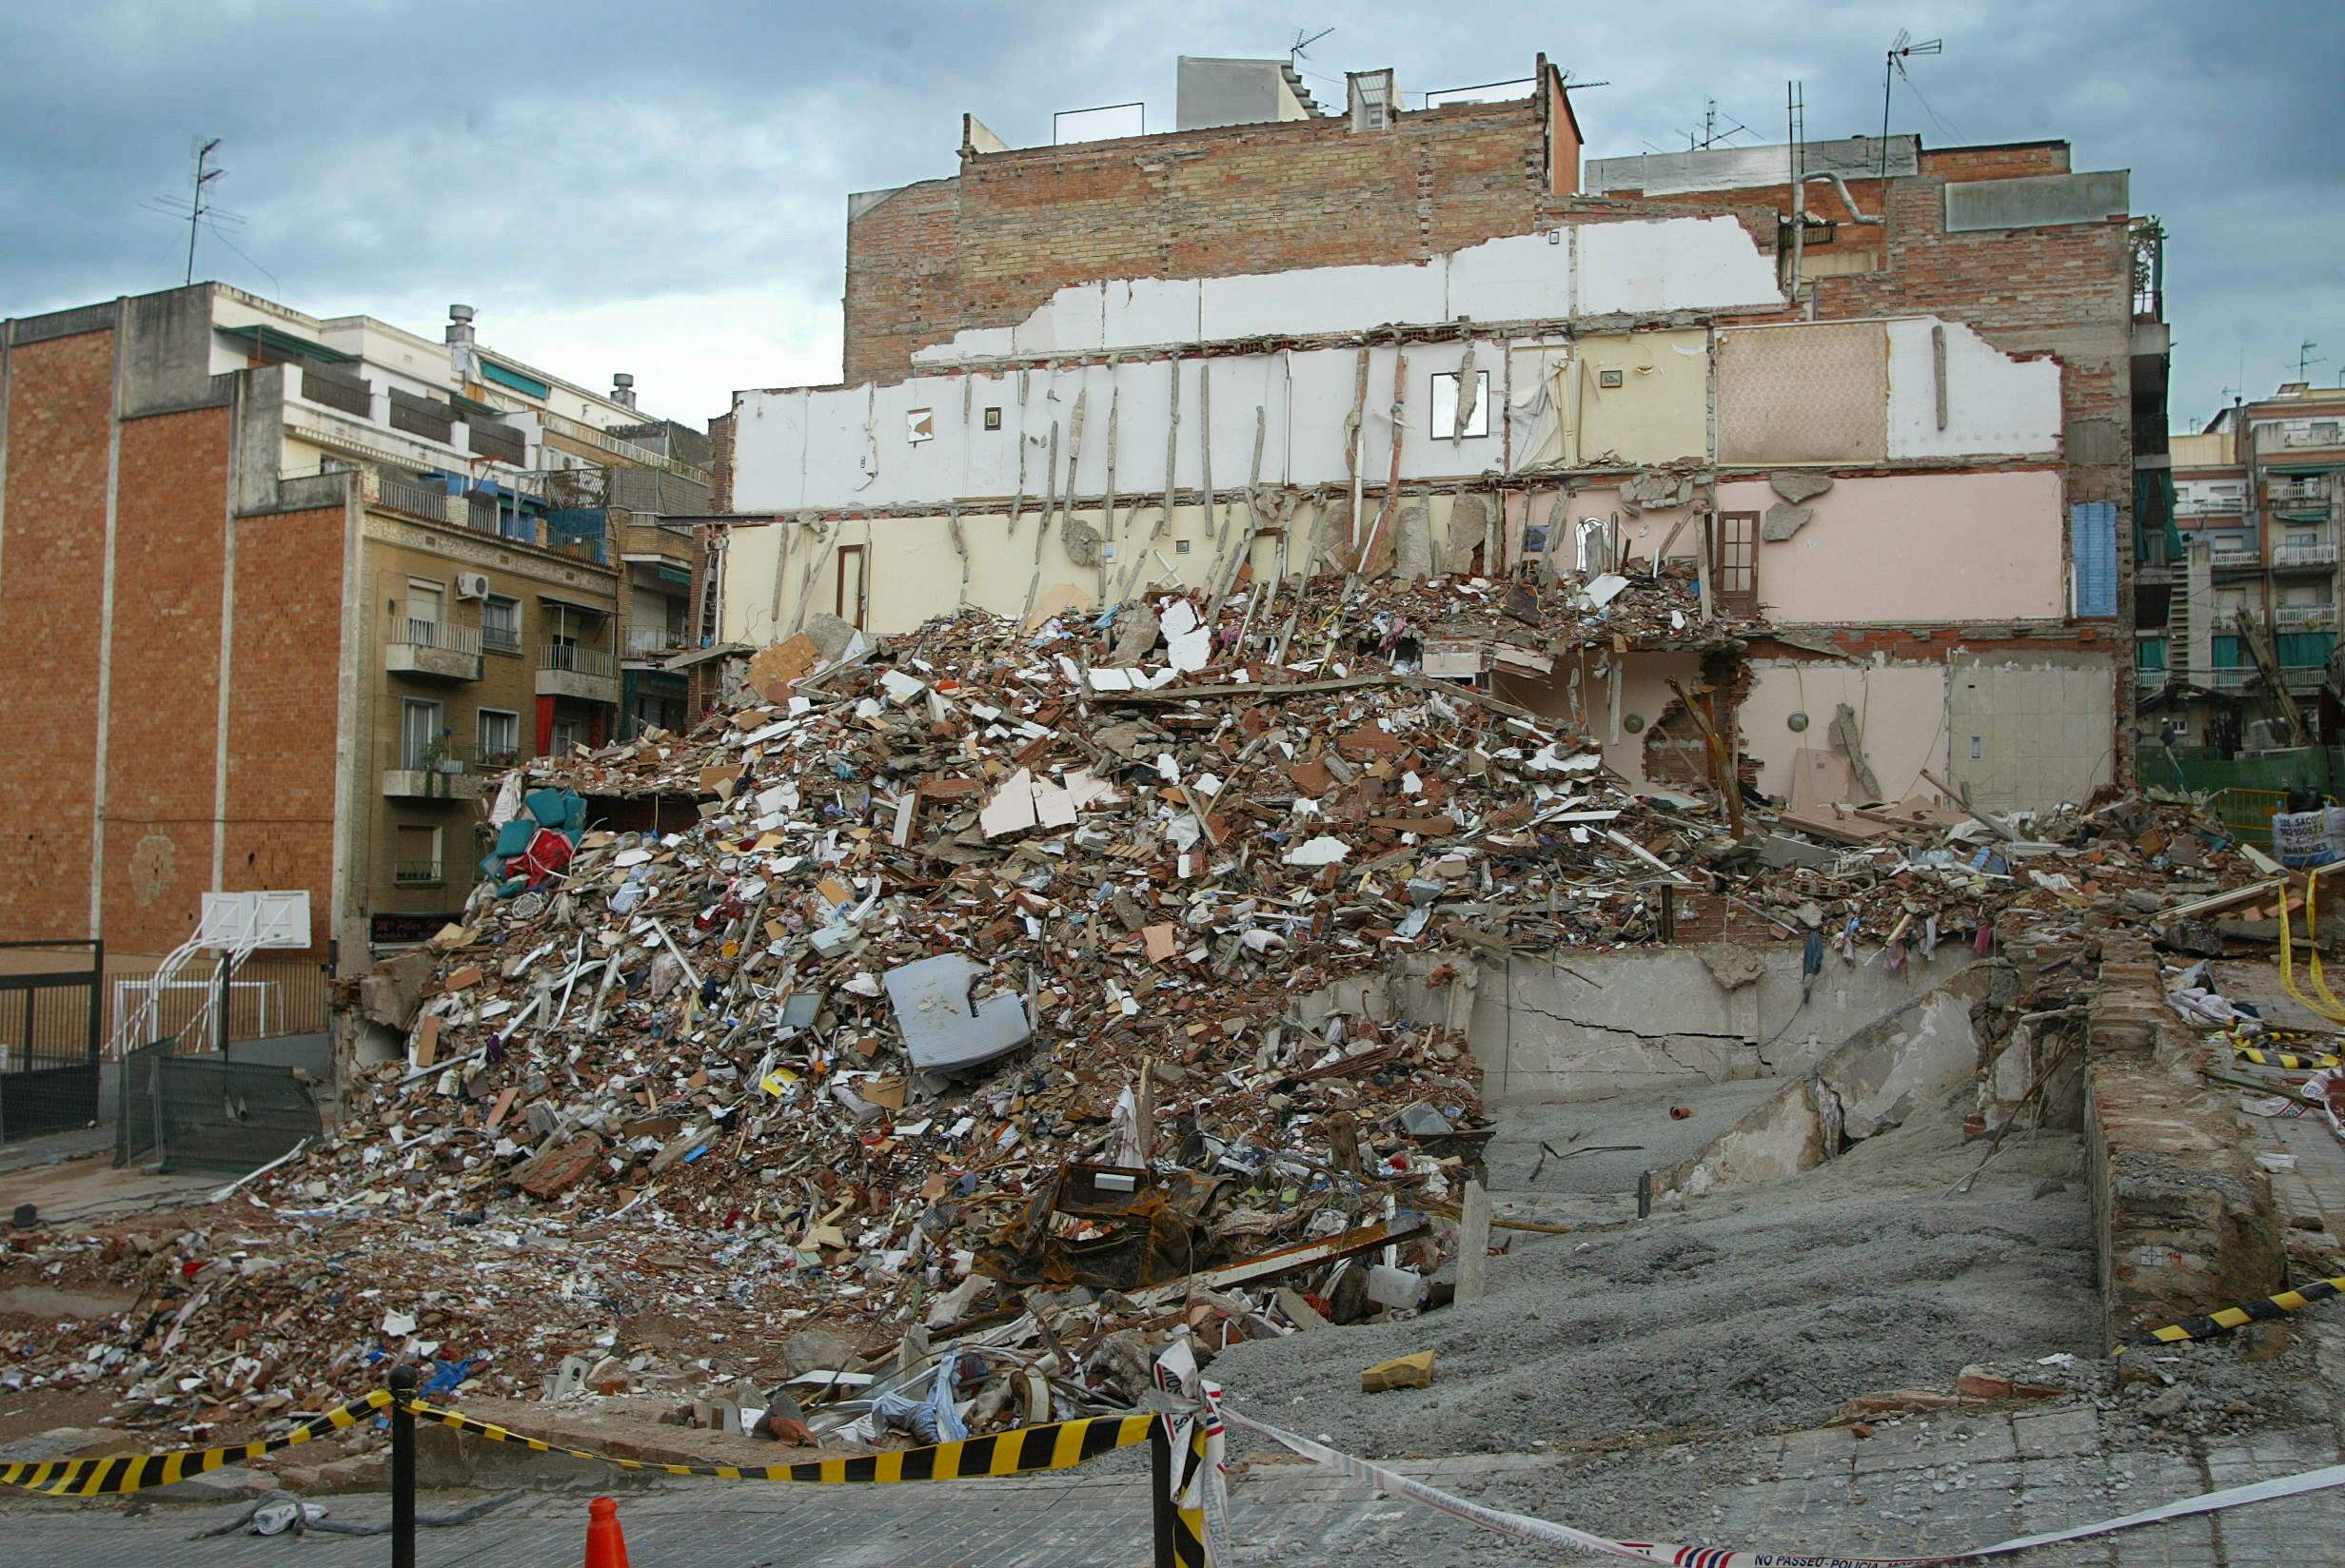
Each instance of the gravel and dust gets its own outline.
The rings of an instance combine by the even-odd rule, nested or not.
[[[1403,1321],[1326,1329],[1231,1347],[1212,1369],[1235,1405],[1368,1457],[1438,1456],[1647,1436],[1694,1437],[1825,1424],[1853,1394],[1905,1386],[1949,1388],[1964,1364],[2068,1353],[2100,1357],[2092,1228],[2078,1136],[2047,1131],[2008,1143],[1966,1194],[1948,1191],[1986,1152],[1961,1139],[1959,1102],[1970,1099],[1969,1086],[1821,1167],[1789,1179],[1659,1207],[1651,1219],[1557,1238],[1508,1231],[1509,1255],[1490,1260],[1490,1292],[1481,1301]],[[1362,1395],[1359,1370],[1384,1359],[1429,1348],[1438,1354],[1430,1388]],[[1586,1142],[1640,1142],[1592,1133]]]

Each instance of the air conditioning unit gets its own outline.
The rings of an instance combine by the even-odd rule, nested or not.
[[[489,582],[485,574],[459,572],[455,576],[456,596],[460,599],[483,600],[489,595]]]

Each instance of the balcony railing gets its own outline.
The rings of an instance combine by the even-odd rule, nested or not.
[[[2211,669],[2199,672],[2197,683],[2208,689],[2217,691],[2233,691],[2244,689],[2256,673],[2253,667],[2242,666]]]
[[[686,645],[686,634],[681,627],[652,626],[629,628],[625,638],[625,655],[632,658],[650,657],[682,650]]]
[[[2181,497],[2177,499],[2174,510],[2176,518],[2244,518],[2244,500],[2239,498]]]
[[[2276,505],[2307,502],[2325,503],[2330,496],[2327,488],[2318,481],[2273,481],[2266,487],[2270,501]]]
[[[2165,685],[2168,674],[2167,670],[2160,668],[2155,669],[2141,668],[2137,671],[2137,685],[2143,690],[2158,690]]]
[[[612,655],[602,650],[560,644],[548,644],[540,649],[540,670],[567,672],[601,678],[617,678],[617,663]]]
[[[2335,624],[2336,611],[2334,605],[2282,605],[2274,610],[2276,628],[2289,631],[2315,631],[2330,629]]]
[[[481,652],[481,634],[477,629],[456,625],[441,620],[419,619],[411,616],[394,619],[392,641],[418,647],[438,649],[459,654],[477,655]]]
[[[397,862],[394,869],[394,884],[404,886],[432,886],[441,884],[443,880],[440,863],[436,861]]]
[[[444,523],[449,520],[449,496],[443,491],[381,475],[371,486],[378,503],[395,510]]]
[[[481,633],[483,649],[504,653],[518,653],[522,647],[519,624],[502,625],[484,623]]]
[[[2278,445],[2282,447],[2300,448],[2334,448],[2345,446],[2345,429],[2334,424],[2320,427],[2302,429],[2288,429],[2278,432]]]
[[[2283,667],[2281,673],[2284,685],[2290,692],[2301,692],[2318,689],[2325,676],[2325,667],[2317,665],[2291,665]]]
[[[2333,543],[2307,544],[2281,543],[2273,546],[2272,562],[2275,567],[2298,568],[2332,566],[2337,561],[2337,547]]]

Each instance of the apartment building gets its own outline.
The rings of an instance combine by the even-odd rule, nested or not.
[[[363,316],[321,320],[223,285],[209,284],[0,323],[0,640],[23,653],[0,663],[0,695],[31,738],[0,760],[4,788],[27,805],[41,869],[0,887],[0,935],[99,935],[123,958],[165,953],[193,931],[204,891],[309,890],[315,957],[352,967],[437,929],[471,889],[484,781],[510,759],[607,739],[665,708],[667,676],[630,657],[664,637],[674,618],[662,593],[691,546],[659,513],[706,510],[706,436],[641,414],[625,377],[600,394],[478,343],[471,309],[459,304],[437,341]]]
[[[2126,174],[2074,171],[2064,142],[1929,149],[1913,135],[1585,161],[1577,107],[1544,57],[1512,88],[1410,110],[1390,70],[1353,74],[1339,112],[1297,112],[1260,62],[1182,61],[1180,130],[1081,145],[1015,148],[965,115],[955,174],[848,200],[844,386],[741,391],[714,429],[723,519],[710,530],[723,639],[753,647],[828,616],[877,631],[902,630],[964,601],[1015,616],[1098,606],[1153,582],[1217,590],[1244,561],[1259,579],[1349,563],[1364,535],[1394,541],[1389,570],[1517,574],[1555,539],[1614,539],[1628,559],[1697,560],[1716,597],[1767,621],[1726,696],[1760,787],[1783,795],[1806,757],[1830,750],[1851,792],[1905,794],[1930,771],[1993,806],[2076,800],[2130,770],[2134,685],[2131,579],[2138,394],[2152,402],[2162,446],[2163,323],[2136,320]],[[1627,648],[1498,682],[1517,701],[1583,719],[1625,775],[1647,779],[1681,723],[1667,683],[1696,675],[1693,655]],[[1244,67],[1248,79],[1212,91],[1215,69]]]
[[[2345,390],[2291,382],[2265,399],[2236,403],[2217,414],[2203,431],[2172,438],[2176,548],[2161,615],[2145,608],[2139,628],[2143,732],[2230,753],[2250,742],[2249,724],[2280,717],[2280,708],[2250,641],[2257,637],[2304,720],[2324,745],[2337,742],[2336,706],[2321,699],[2326,670],[2337,644],[2338,492],[2345,466]]]

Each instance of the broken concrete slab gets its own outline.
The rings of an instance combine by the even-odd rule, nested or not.
[[[1783,501],[1779,501],[1769,506],[1762,520],[1762,539],[1767,541],[1778,542],[1789,539],[1799,533],[1813,518],[1813,509]]]
[[[1781,470],[1769,474],[1768,481],[1778,496],[1787,502],[1797,505],[1828,492],[1833,486],[1834,480],[1826,475],[1794,470]]]
[[[973,1002],[973,990],[990,971],[962,954],[947,953],[890,970],[884,980],[912,1065],[924,1071],[950,1072],[974,1068],[999,1057],[1026,1043],[1033,1035],[1022,998],[1007,992]]]

